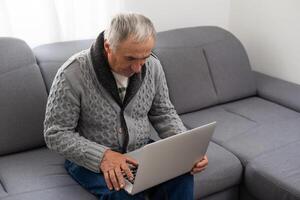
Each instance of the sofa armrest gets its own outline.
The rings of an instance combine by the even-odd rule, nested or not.
[[[258,72],[254,72],[256,78],[257,90],[258,96],[290,108],[299,112],[300,112],[300,85],[282,80],[277,78],[272,77]]]

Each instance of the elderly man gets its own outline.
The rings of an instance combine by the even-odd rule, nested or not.
[[[159,61],[151,52],[155,44],[156,33],[151,21],[144,16],[137,14],[119,14],[112,19],[109,28],[100,34],[90,49],[80,52],[68,59],[58,71],[52,85],[48,100],[44,125],[44,135],[46,143],[49,148],[58,152],[66,158],[65,166],[70,175],[81,185],[100,199],[144,199],[146,195],[152,199],[193,199],[193,174],[202,171],[206,167],[208,162],[207,157],[197,163],[190,173],[178,177],[135,195],[129,195],[123,190],[125,183],[122,173],[130,178],[134,177],[128,165],[138,165],[137,161],[123,154],[139,148],[150,142],[150,122],[154,127],[162,139],[186,130],[169,99],[168,90],[163,70]]]

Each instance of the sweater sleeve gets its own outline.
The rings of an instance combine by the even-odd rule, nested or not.
[[[100,171],[99,166],[104,153],[108,148],[95,142],[89,140],[81,135],[76,129],[80,115],[80,96],[75,92],[67,78],[63,68],[60,68],[56,75],[51,88],[48,99],[47,104],[44,125],[44,136],[46,144],[48,148],[57,152],[69,160],[94,172],[99,173]]]
[[[148,115],[151,122],[154,127],[158,133],[160,138],[165,138],[182,132],[187,130],[182,121],[178,115],[174,107],[169,98],[169,93],[165,76],[161,65],[158,59],[156,65],[158,65],[158,72],[155,79],[156,83],[156,90],[154,99],[150,110]]]

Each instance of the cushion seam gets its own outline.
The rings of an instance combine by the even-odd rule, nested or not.
[[[0,185],[3,189],[6,194],[7,192],[7,190],[3,182],[1,181],[2,177],[0,175]]]
[[[252,122],[256,123],[258,122],[254,120],[239,113],[237,113],[228,109],[224,107],[222,107],[225,111],[239,116],[248,120]]]

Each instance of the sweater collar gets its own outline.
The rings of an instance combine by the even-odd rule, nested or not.
[[[101,33],[100,33],[95,42],[92,44],[91,49],[91,58],[94,70],[96,74],[97,78],[99,82],[113,98],[121,108],[123,108],[127,106],[130,101],[134,96],[137,92],[142,84],[144,78],[146,73],[146,68],[145,63],[142,67],[141,73],[136,73],[129,78],[129,81],[123,103],[118,93],[117,85],[114,77],[112,73],[106,56],[104,51],[104,32]]]

